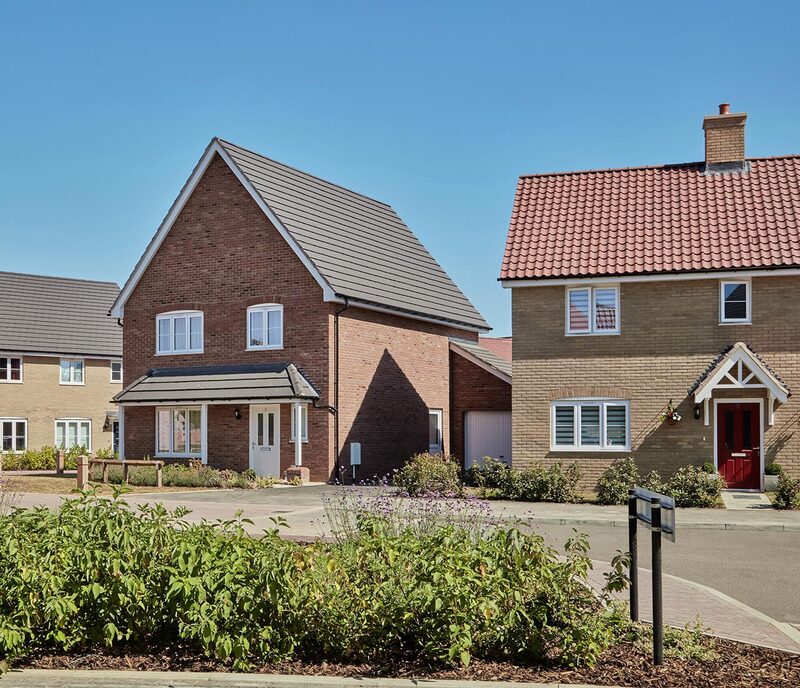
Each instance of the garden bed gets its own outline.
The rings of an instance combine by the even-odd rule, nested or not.
[[[621,643],[606,650],[594,667],[567,669],[550,666],[530,666],[475,660],[468,667],[441,668],[404,663],[378,665],[295,661],[252,667],[252,673],[367,677],[371,676],[426,679],[535,682],[560,682],[564,684],[584,684],[671,688],[760,688],[795,687],[800,685],[800,656],[710,637],[705,642],[717,658],[705,661],[667,657],[663,667],[653,667],[649,653],[640,644]],[[123,652],[106,651],[53,654],[33,654],[14,663],[14,668],[155,671],[232,671],[231,663],[205,658],[185,647],[175,646]]]

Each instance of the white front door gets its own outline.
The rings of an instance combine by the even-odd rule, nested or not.
[[[255,471],[257,475],[279,477],[280,471],[280,407],[276,405],[250,405],[250,468]]]

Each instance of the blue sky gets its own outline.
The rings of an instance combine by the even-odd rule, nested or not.
[[[799,3],[707,2],[639,3],[429,2],[12,2],[0,0],[0,121],[5,142],[0,171],[0,270],[124,281],[211,137],[215,134],[392,204],[501,335],[510,334],[510,294],[496,282],[517,175],[522,173],[687,161],[702,158],[702,117],[724,100],[749,113],[747,145],[749,156],[800,153]]]

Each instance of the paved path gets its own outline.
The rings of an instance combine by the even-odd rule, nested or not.
[[[380,678],[237,674],[193,672],[148,672],[93,670],[26,670],[10,672],[2,677],[3,688],[116,688],[120,686],[142,688],[221,688],[225,687],[246,688],[417,688],[421,685],[432,688],[561,688],[568,685],[559,683],[487,682],[448,680],[425,680]],[[592,688],[585,685],[569,684],[569,688]]]
[[[330,534],[322,503],[322,495],[343,488],[313,487],[245,491],[239,490],[217,490],[185,493],[129,494],[124,498],[132,504],[160,501],[170,508],[181,504],[192,510],[189,520],[232,519],[240,511],[254,523],[247,528],[256,535],[272,526],[271,517],[282,517],[290,524],[285,533],[291,537],[314,538]],[[701,623],[719,635],[746,642],[800,652],[800,631],[787,624],[781,623],[711,588],[673,576],[665,576],[664,600],[666,623],[681,627],[695,622],[699,615]],[[624,548],[624,533],[616,530],[617,526],[627,526],[626,508],[583,505],[529,504],[509,502],[491,502],[494,515],[504,519],[515,519],[548,530],[547,525],[590,526],[592,531],[598,526],[613,527],[619,536],[619,548]],[[800,514],[791,512],[682,509],[677,512],[677,531],[688,529],[711,530],[769,531],[769,536],[793,538],[800,532]],[[27,494],[21,498],[20,506],[44,505],[57,508],[64,496]],[[640,603],[643,618],[650,618],[649,574],[643,571],[640,577],[642,588]],[[788,594],[789,590],[774,583],[771,573],[750,581],[755,586],[772,586],[772,595]],[[605,565],[598,564],[596,574],[600,582]],[[726,567],[725,560],[714,560],[715,568]],[[800,572],[788,573],[795,586]]]

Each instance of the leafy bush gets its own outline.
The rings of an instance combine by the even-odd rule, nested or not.
[[[87,493],[81,499],[67,500],[57,512],[42,508],[18,511],[0,519],[0,657],[12,659],[32,650],[81,651],[99,644],[122,651],[129,647],[162,647],[178,643],[244,670],[256,663],[285,660],[384,662],[410,660],[432,664],[468,664],[473,657],[497,660],[558,662],[564,665],[592,664],[614,638],[610,614],[588,584],[588,543],[581,535],[567,543],[563,559],[537,535],[500,527],[477,539],[455,527],[442,527],[427,535],[387,532],[381,517],[361,518],[359,538],[344,542],[303,544],[279,538],[276,528],[257,538],[249,537],[238,522],[186,524],[184,510],[166,511],[162,505],[129,508],[123,501],[97,498]]]
[[[671,494],[669,485],[664,480],[657,471],[651,471],[650,473],[640,478],[639,485],[645,489],[667,495]]]
[[[708,474],[701,468],[693,466],[688,466],[678,470],[669,481],[668,492],[674,499],[677,507],[715,507],[720,498],[722,490],[726,487],[724,479],[718,474]]]
[[[565,503],[578,501],[580,497],[578,490],[578,486],[581,476],[580,470],[576,462],[565,466],[560,462],[547,466],[537,464],[521,470],[509,470],[501,474],[499,486],[499,498],[512,500]]]
[[[162,472],[163,485],[167,487],[195,487],[251,489],[255,487],[266,488],[274,486],[278,481],[270,478],[259,478],[252,469],[240,473],[230,470],[218,470],[208,466],[191,467],[180,464],[168,464],[163,467]],[[130,466],[128,476],[128,485],[154,487],[157,483],[156,467],[145,466]],[[110,465],[108,469],[108,482],[112,484],[122,484],[123,474],[122,466]],[[102,467],[93,465],[90,478],[94,483],[102,479]]]
[[[463,484],[461,480],[458,462],[453,457],[426,453],[421,453],[412,457],[394,476],[394,484],[402,490],[412,496],[419,496],[429,494],[435,494],[451,496],[459,496],[463,494]]]
[[[4,470],[14,471],[19,470],[55,470],[57,449],[52,446],[45,446],[37,450],[29,449],[19,454],[10,452],[2,454],[2,466]],[[81,455],[90,453],[84,447],[78,446],[65,451],[65,468],[73,470],[76,466],[76,458]]]
[[[597,503],[607,505],[622,505],[627,504],[629,490],[639,483],[640,478],[638,468],[634,460],[630,456],[615,461],[599,476],[598,483]]]
[[[709,474],[713,474],[717,472],[715,468],[713,463],[709,461],[707,461],[703,463],[701,467],[703,471]]]
[[[476,462],[465,471],[465,477],[464,482],[468,485],[475,487],[497,488],[500,487],[506,473],[511,470],[510,466],[503,461],[488,456],[483,458],[482,463]]]
[[[794,479],[790,477],[785,473],[781,473],[778,481],[778,485],[774,497],[774,506],[779,509],[800,509],[800,479]]]
[[[765,466],[765,475],[772,476],[780,476],[783,472],[783,468],[779,463],[775,462],[771,462]]]

